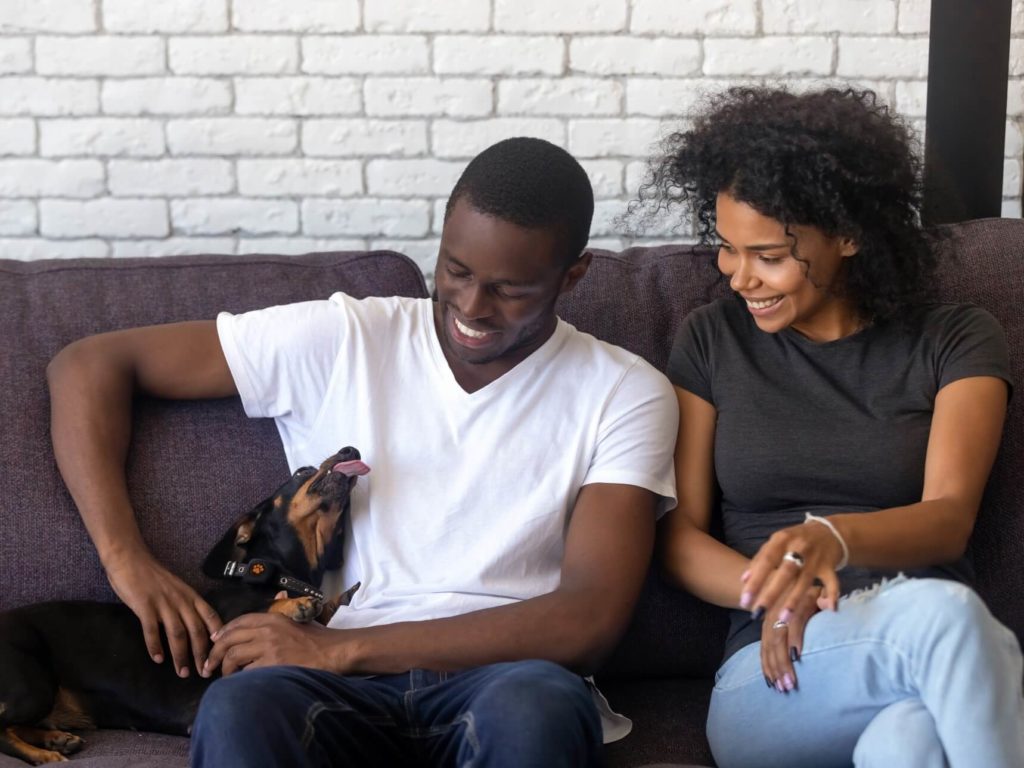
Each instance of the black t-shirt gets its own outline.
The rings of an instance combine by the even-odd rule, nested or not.
[[[834,342],[815,343],[789,328],[773,335],[759,330],[741,298],[717,300],[688,314],[675,340],[666,373],[673,383],[711,403],[717,412],[713,463],[721,493],[721,514],[725,543],[747,556],[753,556],[774,530],[802,522],[807,511],[819,515],[870,511],[920,502],[928,437],[937,391],[954,380],[975,376],[994,376],[1011,384],[1007,345],[1000,325],[988,312],[975,306],[940,304],[923,309],[911,323],[874,325]],[[734,610],[725,656],[760,638],[760,625],[746,611]],[[893,573],[850,567],[839,573],[844,593],[865,587]],[[953,564],[905,571],[908,575],[945,577],[970,582],[973,574],[966,559]]]

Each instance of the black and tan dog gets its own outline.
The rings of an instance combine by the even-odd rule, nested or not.
[[[84,740],[66,730],[101,728],[134,729],[187,735],[202,694],[211,681],[196,675],[179,679],[170,662],[155,665],[145,648],[138,619],[125,605],[73,600],[32,605],[0,613],[0,751],[34,764],[63,761],[82,746]],[[348,513],[350,492],[358,477],[368,471],[357,450],[348,446],[323,462],[319,468],[301,467],[278,490],[229,529],[204,560],[202,571],[219,582],[203,595],[225,622],[245,613],[274,611],[303,622],[319,617],[324,621],[355,589],[326,604],[319,589],[325,570],[340,564],[344,515]]]

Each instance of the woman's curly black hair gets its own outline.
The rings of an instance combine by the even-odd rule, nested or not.
[[[928,300],[937,259],[920,225],[921,163],[916,152],[917,143],[906,124],[868,91],[828,89],[799,94],[769,87],[738,87],[710,97],[690,129],[675,132],[666,139],[641,192],[641,201],[653,202],[659,210],[681,204],[695,213],[699,241],[707,246],[715,240],[715,202],[721,191],[786,225],[811,225],[831,236],[852,237],[860,249],[849,261],[840,292],[853,303],[862,318],[874,322],[901,317]]]

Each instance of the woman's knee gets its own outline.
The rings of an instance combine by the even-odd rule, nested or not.
[[[908,698],[896,702],[882,709],[871,721],[858,739],[853,756],[855,768],[889,768],[893,766],[903,766],[907,768],[947,768],[948,764],[937,731],[935,721],[920,699]]]

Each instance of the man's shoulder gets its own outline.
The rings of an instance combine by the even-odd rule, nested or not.
[[[339,291],[332,294],[328,300],[332,305],[344,308],[349,311],[355,313],[386,316],[391,315],[414,314],[423,310],[424,306],[430,304],[430,299],[399,296],[376,296],[356,297],[346,293]]]
[[[623,347],[596,337],[589,333],[582,331],[567,323],[569,334],[566,346],[567,354],[563,356],[563,362],[581,373],[588,368],[601,372],[605,376],[616,374],[619,380],[628,377],[654,388],[666,388],[670,392],[670,386],[663,372],[654,367],[642,356]]]

